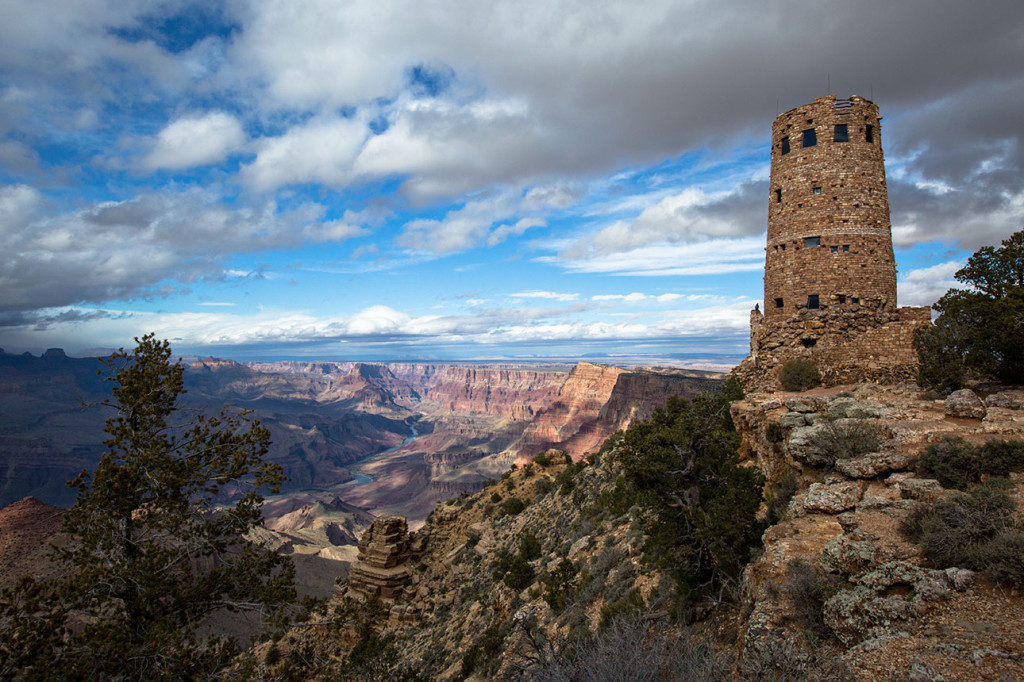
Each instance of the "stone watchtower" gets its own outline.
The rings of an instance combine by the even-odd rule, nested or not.
[[[764,313],[751,312],[751,355],[739,369],[748,386],[771,387],[778,367],[791,357],[805,356],[815,360],[827,383],[870,380],[910,380],[916,370],[916,356],[911,345],[914,328],[930,321],[929,308],[896,308],[896,266],[893,251],[878,106],[857,95],[842,100],[831,94],[777,116],[772,128],[771,169],[764,289]]]

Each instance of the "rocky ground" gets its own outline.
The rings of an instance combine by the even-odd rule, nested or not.
[[[634,661],[652,637],[670,638],[661,660],[679,659],[704,646],[703,679],[1024,680],[1024,595],[966,569],[933,567],[899,529],[918,503],[955,494],[915,471],[921,450],[951,434],[975,443],[994,438],[1024,440],[1024,391],[980,392],[985,398],[964,394],[943,402],[910,386],[853,385],[795,394],[754,394],[732,405],[733,418],[742,437],[741,458],[766,474],[768,498],[777,501],[763,536],[763,549],[745,571],[742,589],[732,605],[707,602],[703,621],[689,627],[671,622],[672,583],[664,574],[642,561],[643,527],[636,508],[618,516],[608,511],[607,500],[619,472],[609,453],[577,466],[561,455],[520,468],[484,490],[439,505],[417,533],[400,534],[393,516],[370,552],[371,537],[363,536],[360,580],[342,585],[334,603],[347,616],[295,631],[276,644],[275,660],[287,660],[293,650],[333,671],[357,640],[353,624],[366,619],[394,644],[395,666],[428,679],[545,679],[545,659],[565,655],[565,644],[585,642],[624,615],[645,618],[646,640],[621,652],[622,662]],[[1024,480],[1014,473],[1010,490],[1020,509],[1024,501]],[[829,445],[865,436],[869,439],[847,452]]]

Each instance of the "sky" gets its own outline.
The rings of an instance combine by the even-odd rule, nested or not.
[[[149,332],[170,340],[175,352],[241,359],[412,360],[677,359],[736,363],[748,350],[749,310],[762,299],[771,123],[777,114],[830,93],[867,96],[880,106],[901,305],[929,305],[954,283],[953,274],[978,247],[999,242],[1024,226],[1024,8],[1020,0],[778,0],[521,0],[514,2],[393,0],[149,0],[0,0],[0,346],[10,353],[61,347],[73,356],[107,352]]]

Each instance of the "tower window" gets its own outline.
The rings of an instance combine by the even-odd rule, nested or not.
[[[857,297],[852,297],[851,299],[851,303],[855,305],[858,304],[859,304],[859,298]]]
[[[776,309],[780,309],[784,307],[784,299],[780,297],[781,298],[775,298],[774,300]]]
[[[865,127],[865,141],[868,143],[874,143],[874,126],[868,123]]]
[[[844,253],[848,253],[850,250],[850,246],[848,245],[843,245],[842,249]]]
[[[810,309],[819,309],[819,295],[809,295],[808,297],[807,308]]]
[[[812,237],[804,237],[804,247],[807,248],[818,247],[821,245],[820,240],[821,240],[820,236],[816,236]]]
[[[802,135],[802,147],[806,148],[809,147],[816,146],[817,142],[815,130],[814,128],[803,130]]]
[[[846,296],[841,294],[839,295],[838,296],[838,303],[842,305],[846,303]]]
[[[784,155],[788,154],[790,151],[790,141],[788,135],[782,138],[781,143],[781,154]]]
[[[781,203],[782,195],[782,190],[780,189],[776,189],[775,192],[776,203]]]
[[[830,252],[833,253],[838,253],[839,246],[831,246],[830,248]]]
[[[848,124],[836,124],[834,127],[834,142],[849,142]]]
[[[822,194],[821,193],[821,187],[814,187],[812,190],[813,194],[818,195]]]
[[[808,349],[816,347],[816,339],[801,339],[801,342],[804,347]]]

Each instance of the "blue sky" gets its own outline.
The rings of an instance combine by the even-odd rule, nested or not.
[[[0,335],[7,353],[61,346],[73,355],[107,351],[150,331],[171,340],[176,351],[233,358],[414,359],[711,359],[726,364],[746,354],[748,311],[761,299],[770,125],[777,113],[832,92],[872,97],[881,107],[901,305],[930,304],[952,284],[952,274],[972,251],[1024,227],[1024,155],[1020,112],[1024,110],[1024,6],[1018,1],[784,2],[651,0],[594,4],[552,0],[510,3],[338,0],[194,2],[0,0]]]

